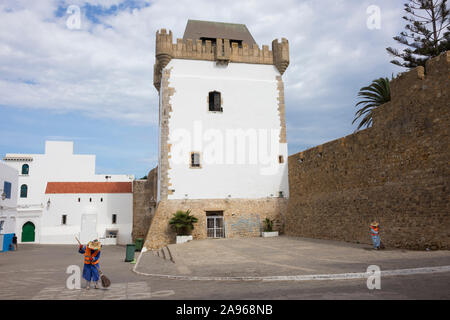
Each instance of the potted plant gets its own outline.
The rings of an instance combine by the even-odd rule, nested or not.
[[[190,210],[185,211],[179,210],[172,215],[174,216],[170,219],[169,224],[177,232],[176,243],[183,243],[189,241],[193,239],[191,233],[194,228],[194,224],[199,220],[195,217],[190,215]]]
[[[262,237],[275,237],[279,235],[278,231],[273,231],[273,225],[274,223],[272,219],[266,218],[264,221],[264,232],[262,232]]]

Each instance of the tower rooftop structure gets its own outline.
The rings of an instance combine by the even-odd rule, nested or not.
[[[172,31],[164,29],[156,31],[156,50],[155,54],[156,58],[154,66],[154,86],[159,91],[161,83],[161,72],[172,59],[183,59],[194,60],[215,61],[217,65],[228,65],[229,62],[236,63],[259,64],[274,65],[282,76],[289,64],[289,44],[286,38],[272,40],[272,50],[270,50],[268,45],[262,45],[261,50],[255,41],[247,28],[244,24],[240,24],[191,20],[189,19],[182,39],[178,38],[174,44],[173,39]]]
[[[188,20],[184,34],[183,39],[185,42],[188,39],[196,40],[209,39],[228,39],[232,41],[241,41],[249,45],[256,45],[255,41],[245,24],[241,24],[218,22],[195,20]]]

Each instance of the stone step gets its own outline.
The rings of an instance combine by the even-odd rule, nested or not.
[[[171,261],[171,262],[175,263],[172,254],[170,250],[167,246],[164,246],[164,247],[157,250],[152,250],[152,252],[154,255],[159,257],[165,260]]]

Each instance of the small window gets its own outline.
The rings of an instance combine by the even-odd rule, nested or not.
[[[279,162],[280,164],[284,163],[284,157],[281,155],[279,155]]]
[[[6,199],[10,199],[11,197],[11,183],[6,181],[4,181],[4,183],[3,192],[5,193],[5,197]]]
[[[112,224],[116,224],[117,222],[117,214],[113,214],[112,217]]]
[[[67,221],[67,215],[62,215],[61,223],[62,225],[66,225]]]
[[[21,185],[20,192],[20,197],[23,198],[27,198],[27,194],[28,188],[26,184],[22,184],[24,185]]]
[[[22,175],[28,175],[29,173],[29,165],[27,164],[23,164],[22,167]]]
[[[200,168],[200,153],[196,152],[191,152],[191,168]]]
[[[223,112],[223,108],[221,106],[221,93],[216,91],[211,91],[213,92],[209,92],[209,111]]]
[[[78,202],[81,202],[81,200],[82,199],[78,198]]]
[[[118,231],[116,230],[106,230],[106,238],[117,238]]]
[[[103,198],[101,198],[100,201],[103,202]]]
[[[92,198],[89,198],[89,202],[92,202]]]

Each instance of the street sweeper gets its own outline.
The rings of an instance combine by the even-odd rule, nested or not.
[[[86,290],[90,289],[90,285],[91,281],[94,282],[94,288],[98,290],[98,281],[100,276],[99,273],[99,260],[101,253],[101,244],[96,238],[95,240],[89,241],[87,246],[83,246],[79,241],[79,253],[84,254],[84,260],[83,277],[86,281]]]

